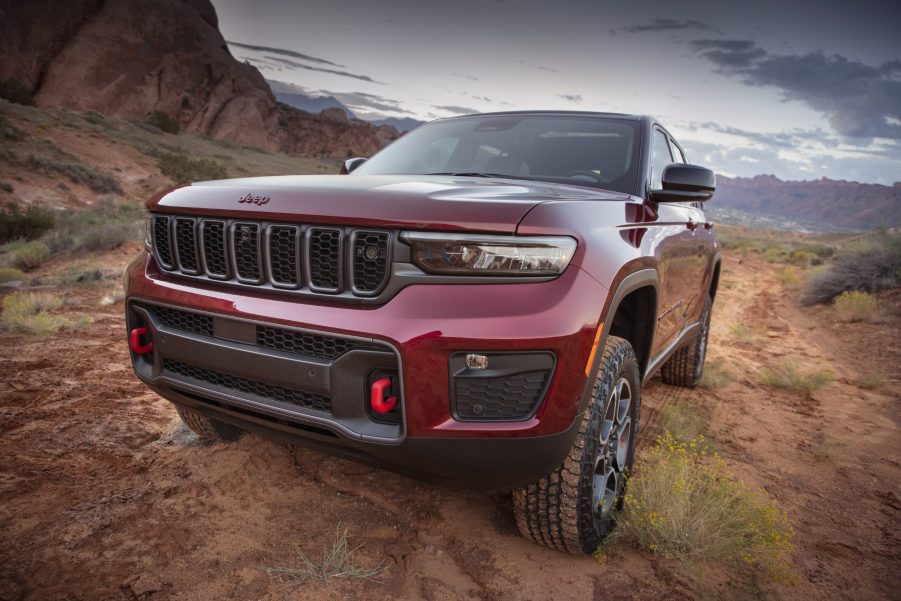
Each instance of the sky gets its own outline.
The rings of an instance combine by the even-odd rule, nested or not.
[[[638,0],[446,0],[352,0],[317,2],[296,0],[213,0],[231,54],[256,66],[269,81],[285,83],[310,96],[334,95],[363,119],[409,116],[424,120],[476,112],[534,109],[601,111],[654,114],[687,150],[689,160],[730,176],[773,174],[783,179],[807,180],[825,177],[889,185],[901,179],[901,2],[791,0],[642,2]]]

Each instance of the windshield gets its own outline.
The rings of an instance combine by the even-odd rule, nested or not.
[[[433,122],[420,127],[397,140],[354,171],[353,175],[437,175],[498,176],[588,186],[634,194],[637,186],[639,122],[597,117],[572,116],[502,115],[456,118]]]

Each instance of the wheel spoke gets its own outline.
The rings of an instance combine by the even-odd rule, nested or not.
[[[614,465],[615,469],[619,472],[623,472],[627,465],[628,455],[631,439],[631,420],[627,417],[623,423],[618,427],[617,431],[616,440],[617,444],[615,449],[611,449],[613,455]]]
[[[621,378],[617,386],[619,392],[617,396],[618,400],[616,412],[616,420],[617,424],[623,423],[624,419],[629,415],[632,395],[631,387],[626,379]]]

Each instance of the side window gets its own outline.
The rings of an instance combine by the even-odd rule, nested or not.
[[[674,157],[675,162],[680,163],[687,163],[687,162],[681,148],[671,139],[670,140],[671,149]]]
[[[670,150],[666,136],[660,130],[655,130],[653,136],[650,161],[650,169],[649,180],[651,189],[660,189],[662,186],[662,173],[666,166],[674,162]]]

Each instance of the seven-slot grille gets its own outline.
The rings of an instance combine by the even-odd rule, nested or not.
[[[162,270],[171,273],[240,284],[325,294],[339,294],[348,291],[354,296],[367,297],[375,296],[384,288],[390,275],[390,255],[391,235],[389,231],[354,229],[324,226],[154,214],[152,224],[154,256]]]

